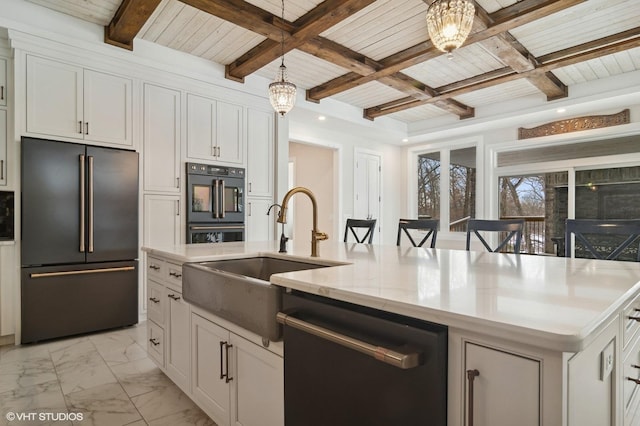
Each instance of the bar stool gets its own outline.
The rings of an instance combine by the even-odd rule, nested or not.
[[[625,250],[640,238],[640,219],[617,220],[575,219],[566,219],[565,242],[565,256],[569,257],[571,253],[571,234],[575,234],[575,243],[583,248],[596,259],[607,260],[618,260]],[[640,244],[635,254],[635,261],[640,261]],[[612,237],[603,239],[602,236],[607,236]]]
[[[404,232],[414,247],[422,247],[425,242],[431,237],[430,248],[435,248],[439,219],[400,219],[398,225],[397,240],[396,245],[400,247],[401,233]],[[428,232],[417,245],[409,231],[410,230],[428,231]]]
[[[344,236],[344,242],[347,242],[348,232],[350,229],[357,243],[364,243],[368,236],[368,241],[366,241],[366,244],[371,244],[377,220],[375,219],[347,219],[346,224]],[[360,238],[356,232],[356,228],[367,229],[366,233]]]
[[[490,220],[470,219],[467,224],[466,243],[466,250],[470,251],[470,241],[471,233],[474,233],[489,252],[498,252],[505,248],[509,242],[513,239],[514,253],[519,254],[523,231],[525,222],[524,219],[496,220]],[[492,249],[478,231],[487,231],[508,233],[495,249]]]

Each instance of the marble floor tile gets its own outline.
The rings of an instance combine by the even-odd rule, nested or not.
[[[9,391],[20,388],[24,388],[57,380],[57,376],[50,357],[47,353],[47,357],[35,358],[36,357],[23,360],[2,363],[0,366],[0,394]]]
[[[66,402],[69,407],[70,411],[78,412],[83,414],[83,421],[78,423],[84,426],[108,426],[125,425],[142,419],[140,414],[119,384],[116,383],[112,384],[105,384],[65,395]]]
[[[175,385],[174,385],[142,394],[131,398],[132,401],[147,422],[171,415],[187,410],[197,408],[197,407],[186,394],[185,394]]]
[[[113,332],[91,336],[90,339],[95,346],[97,350],[108,365],[115,365],[141,359],[146,358],[147,354],[145,349],[136,342],[132,337],[125,333],[120,332]]]
[[[146,321],[142,321],[135,326],[134,326],[123,329],[123,332],[127,333],[131,337],[141,346],[146,349],[147,341],[147,336]]]
[[[119,382],[130,397],[140,395],[148,392],[160,390],[169,386],[174,386],[170,379],[157,367],[155,363],[148,358],[138,360],[110,367]]]
[[[54,353],[52,353],[60,385],[64,394],[68,394],[105,384],[118,382],[115,377],[98,352],[95,350],[91,352],[74,353],[73,357],[66,357],[60,358],[57,363]]]
[[[203,411],[196,407],[196,408],[178,412],[149,422],[149,426],[191,426],[189,425],[198,426],[216,426],[216,423],[207,416]]]
[[[19,420],[9,421],[7,414],[12,413],[67,413],[67,407],[64,398],[57,380],[47,382],[28,387],[22,387],[6,392],[0,393],[0,405],[1,409],[0,425],[13,424],[44,424],[40,421],[28,422]]]
[[[0,366],[4,364],[36,358],[40,359],[45,358],[50,358],[50,356],[48,348],[42,345],[35,344],[31,345],[9,345],[0,347]]]

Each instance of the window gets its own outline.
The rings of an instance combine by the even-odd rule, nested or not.
[[[476,159],[476,147],[422,153],[417,156],[417,173],[418,183],[417,188],[418,218],[441,219],[441,230],[448,230],[456,232],[465,232],[468,219],[475,216],[476,208],[476,182],[477,178]],[[443,194],[448,194],[448,200],[443,198]],[[443,227],[442,223],[450,224]]]

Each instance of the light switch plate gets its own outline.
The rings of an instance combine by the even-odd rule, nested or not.
[[[614,352],[614,341],[611,341],[607,346],[601,353],[601,357],[600,380],[603,381],[610,375],[613,369],[615,363]]]

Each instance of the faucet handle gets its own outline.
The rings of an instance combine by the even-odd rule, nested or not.
[[[324,232],[318,231],[315,234],[317,240],[328,240],[329,238],[328,234]]]

